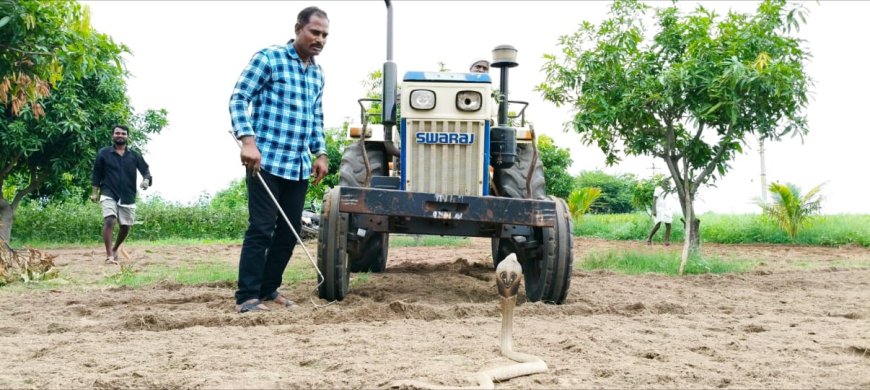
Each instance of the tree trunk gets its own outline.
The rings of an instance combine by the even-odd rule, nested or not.
[[[700,220],[696,218],[693,218],[693,222],[691,230],[690,243],[690,249],[692,252],[696,252],[700,251]]]
[[[694,232],[693,233],[694,223],[684,223],[685,227],[685,232],[684,243],[678,273],[679,275],[683,275],[687,261],[691,251],[691,238]],[[694,220],[694,216],[692,204],[693,201],[691,192],[687,188],[685,195],[686,197],[684,211],[684,221],[686,220],[690,221]]]
[[[4,199],[0,198],[0,240],[9,243],[11,239],[11,235],[12,227],[14,216],[14,208]]]
[[[695,217],[693,204],[694,200],[694,194],[689,188],[685,188],[684,217],[683,222],[685,230],[684,244],[678,274],[683,276],[688,258],[693,255],[697,254],[700,250],[700,220]],[[686,221],[691,221],[691,223],[686,223]]]

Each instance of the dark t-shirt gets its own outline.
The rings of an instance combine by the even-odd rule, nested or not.
[[[127,148],[123,156],[115,152],[112,146],[99,149],[94,165],[92,176],[92,185],[100,188],[101,194],[112,198],[122,204],[134,204],[136,195],[136,170],[140,172],[145,179],[151,179],[149,166],[139,154]]]

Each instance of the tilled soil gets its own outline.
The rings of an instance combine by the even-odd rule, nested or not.
[[[0,288],[0,388],[83,388],[151,387],[170,388],[386,388],[395,380],[416,379],[451,386],[474,386],[474,372],[512,362],[498,355],[498,336],[500,320],[488,239],[472,239],[468,246],[391,248],[387,272],[355,277],[348,297],[342,302],[316,309],[310,301],[315,282],[307,280],[282,289],[299,307],[239,315],[234,310],[232,283],[189,286],[166,282],[139,289],[105,287],[94,282],[119,269],[101,264],[100,248],[52,250],[62,274],[70,283],[49,288]],[[547,361],[550,371],[497,384],[502,388],[866,388],[870,383],[870,273],[866,266],[870,250],[859,247],[827,248],[792,246],[706,244],[704,253],[727,259],[752,260],[760,264],[749,273],[674,277],[649,274],[636,276],[574,270],[567,304],[558,306],[520,301],[515,314],[514,349],[536,355]],[[172,268],[195,264],[238,263],[239,245],[128,247],[137,267],[160,265]],[[679,251],[680,247],[647,247],[638,243],[576,238],[575,263],[589,252],[612,250]],[[298,267],[310,267],[302,249],[295,252],[293,263]]]

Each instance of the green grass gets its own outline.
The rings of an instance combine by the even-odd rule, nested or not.
[[[668,252],[658,253],[628,252],[607,251],[588,254],[575,268],[586,270],[607,270],[630,275],[649,273],[676,275],[678,271],[680,262],[680,254]],[[754,264],[751,260],[722,260],[717,258],[701,256],[693,256],[688,260],[685,271],[686,274],[707,274],[738,273],[750,270]]]
[[[470,245],[471,243],[468,237],[440,236],[434,236],[424,235],[419,237],[419,239],[412,235],[390,235],[390,247],[432,246],[443,246],[458,247]]]
[[[349,288],[352,289],[363,285],[369,282],[370,278],[370,274],[366,272],[367,273],[360,273],[352,274],[349,284]]]
[[[165,281],[177,283],[184,285],[196,285],[218,283],[234,284],[237,280],[238,266],[222,263],[198,263],[189,266],[179,267],[170,267],[159,265],[154,265],[145,267],[129,266],[122,266],[118,272],[102,279],[99,284],[114,286],[123,286],[133,288],[137,288],[160,283]],[[286,286],[293,286],[301,282],[306,282],[316,278],[316,273],[307,262],[292,262],[285,271],[282,282]]]
[[[797,238],[793,241],[773,222],[760,215],[751,214],[729,215],[706,213],[699,216],[701,223],[700,233],[703,242],[730,244],[768,243],[777,244],[785,244],[789,243],[824,246],[857,245],[866,247],[870,245],[870,215],[826,215],[814,217],[810,224],[798,233]],[[586,214],[582,220],[575,221],[573,233],[576,236],[585,236],[617,240],[645,240],[652,226],[652,222],[646,214]],[[672,241],[679,242],[683,240],[685,230],[678,217],[672,225]],[[664,234],[662,226],[653,241],[660,242]]]
[[[188,285],[222,282],[231,282],[237,280],[237,267],[224,264],[199,263],[188,267],[169,267],[157,265],[141,268],[134,266],[123,266],[118,273],[105,277],[100,284],[136,288],[159,283],[165,281]]]

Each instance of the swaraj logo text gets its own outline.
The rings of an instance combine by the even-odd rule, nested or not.
[[[452,144],[469,145],[474,143],[475,139],[475,134],[471,133],[456,133],[434,132],[416,132],[416,142],[419,144]]]

